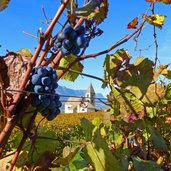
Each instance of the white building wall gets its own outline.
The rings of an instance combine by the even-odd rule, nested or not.
[[[73,110],[69,109],[73,106],[71,105],[65,105],[65,113],[73,113]]]

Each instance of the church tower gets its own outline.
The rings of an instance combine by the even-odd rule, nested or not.
[[[93,87],[92,84],[90,84],[86,92],[85,96],[85,100],[89,102],[93,105],[95,106],[95,92]]]

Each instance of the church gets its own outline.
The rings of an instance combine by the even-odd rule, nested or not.
[[[92,84],[90,84],[85,94],[86,95],[80,98],[75,97],[71,97],[67,99],[69,100],[65,103],[64,107],[65,105],[65,113],[78,113],[91,112],[95,112],[95,92],[93,87]]]

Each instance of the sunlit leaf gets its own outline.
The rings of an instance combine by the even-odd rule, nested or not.
[[[79,150],[80,148],[81,147],[71,148],[68,146],[66,146],[63,150],[63,157],[57,157],[53,162],[53,164],[61,165],[65,166],[68,165],[75,156]]]
[[[70,71],[68,71],[62,76],[62,80],[63,79],[70,81],[75,81],[79,75],[79,73],[81,73],[83,69],[83,65],[79,62],[77,62],[77,63],[73,65],[70,69]],[[60,61],[59,67],[57,69],[57,74],[60,74],[63,70],[67,69],[70,64],[76,59],[76,56],[71,54],[71,55],[63,57]],[[61,70],[60,68],[61,66]]]
[[[144,15],[144,17],[147,21],[148,23],[158,27],[161,28],[163,28],[161,27],[165,24],[164,23],[166,16],[157,14],[153,14],[149,16]]]
[[[110,85],[111,84],[113,83],[113,79],[117,76],[117,70],[118,72],[121,67],[122,67],[122,63],[125,61],[129,61],[130,57],[129,53],[123,49],[121,49],[117,50],[114,54],[108,55],[107,53],[104,63],[104,72],[105,80],[109,81]]]
[[[16,53],[26,57],[32,57],[33,56],[30,50],[25,48],[23,48],[21,49]]]
[[[138,24],[138,17],[135,17],[127,26],[128,29],[136,29],[136,28]]]
[[[153,3],[157,2],[161,2],[165,4],[171,4],[171,0],[145,0],[148,2]]]
[[[7,8],[8,4],[9,4],[10,0],[0,0],[0,11],[5,10],[3,9]]]
[[[122,169],[119,162],[114,156],[109,149],[108,146],[107,142],[101,136],[99,130],[97,130],[94,137],[92,141],[87,142],[84,149],[83,150],[84,154],[83,154],[84,156],[90,163],[95,169],[95,170],[102,171],[112,171],[114,170],[121,171]],[[86,121],[90,123],[88,124],[91,125],[90,121]]]
[[[137,171],[162,171],[161,167],[158,165],[153,161],[151,161],[143,160],[138,157],[134,157],[133,159],[133,163],[136,170]]]
[[[168,84],[165,91],[165,96],[166,100],[171,100],[171,84]]]

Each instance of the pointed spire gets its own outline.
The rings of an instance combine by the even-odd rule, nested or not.
[[[94,93],[95,94],[94,88],[93,87],[91,82],[90,84],[86,92],[86,93],[93,94]]]

